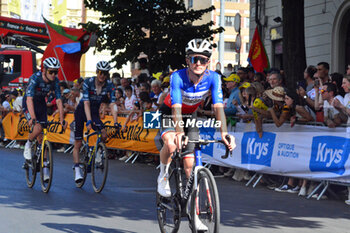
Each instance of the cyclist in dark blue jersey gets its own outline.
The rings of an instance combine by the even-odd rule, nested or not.
[[[109,63],[105,61],[99,61],[96,66],[96,76],[91,78],[85,79],[83,86],[83,96],[76,109],[74,113],[75,123],[75,142],[73,152],[73,158],[75,174],[75,182],[80,183],[83,179],[79,165],[79,152],[82,142],[84,125],[85,121],[86,123],[87,130],[91,130],[94,125],[102,125],[99,114],[99,109],[103,99],[110,99],[110,108],[112,112],[115,125],[119,125],[117,122],[117,114],[114,110],[115,99],[115,88],[112,82],[108,80],[109,74],[109,70],[112,69]],[[104,141],[107,137],[106,131],[102,129],[102,138]]]
[[[29,127],[32,127],[34,125],[32,132],[30,133],[24,149],[24,157],[26,160],[24,168],[28,162],[29,164],[32,157],[31,150],[32,141],[40,135],[42,131],[42,124],[36,124],[36,122],[42,123],[47,121],[47,110],[45,98],[50,91],[55,91],[56,101],[59,111],[60,121],[63,127],[65,127],[64,122],[64,114],[63,107],[61,99],[61,94],[59,86],[59,81],[57,77],[58,71],[60,67],[60,63],[57,59],[53,57],[48,57],[43,62],[43,71],[39,71],[35,73],[30,77],[28,86],[22,102],[24,114],[28,122]],[[44,181],[49,179],[48,173],[48,169],[44,166]]]
[[[217,120],[221,122],[221,136],[230,150],[235,148],[235,141],[233,136],[231,136],[230,144],[226,139],[227,131],[226,119],[223,107],[223,96],[221,86],[221,77],[215,72],[208,70],[209,61],[212,51],[211,45],[207,40],[197,39],[193,39],[186,45],[186,61],[188,68],[177,71],[172,74],[170,78],[170,91],[163,104],[160,108],[163,118],[168,123],[164,125],[171,125],[171,121],[175,123],[175,127],[163,127],[161,135],[164,144],[160,154],[160,159],[161,163],[157,189],[159,194],[168,198],[171,194],[168,178],[168,170],[171,160],[170,155],[177,149],[182,148],[182,136],[186,135],[189,139],[194,140],[198,139],[199,131],[198,127],[184,127],[176,122],[185,122],[185,126],[187,118],[193,118],[191,114],[195,112],[200,104],[211,91],[213,101],[213,108]],[[194,160],[193,150],[194,152],[194,144],[187,144],[187,138],[184,143],[187,146],[181,151],[186,154],[183,161],[187,177],[190,175]]]

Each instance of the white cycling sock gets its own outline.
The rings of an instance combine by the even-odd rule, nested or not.
[[[160,163],[160,176],[162,176],[168,173],[169,168],[170,164],[171,163],[167,164]]]

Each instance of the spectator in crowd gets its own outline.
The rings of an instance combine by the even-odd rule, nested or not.
[[[22,101],[23,99],[22,92],[19,92],[15,90],[15,91],[12,92],[15,97],[16,95],[15,101],[13,103],[13,110],[16,112],[21,112],[22,110]]]
[[[226,70],[223,74],[223,76],[227,77],[230,76],[233,71],[233,67],[231,63],[228,63],[227,68],[226,66]]]
[[[337,73],[333,73],[330,75],[332,82],[332,83],[336,85],[338,95],[342,96],[343,98],[345,94],[345,93],[343,88],[342,87],[343,75],[340,73],[335,72]]]
[[[11,107],[10,103],[12,98],[11,99],[10,93],[6,92],[5,95],[5,99],[2,104],[3,108],[3,111],[7,112],[5,113],[8,114],[6,113],[10,111],[11,111]]]
[[[151,84],[152,93],[151,91],[150,96],[151,100],[152,98],[153,104],[153,108],[157,109],[160,105],[161,104],[158,104],[159,97],[160,97],[162,93],[161,86],[162,83],[158,80],[153,80]]]
[[[256,98],[258,98],[262,97],[263,93],[265,90],[263,85],[259,82],[254,82],[250,84],[252,85],[250,86],[254,87],[254,88],[256,92]]]
[[[312,66],[309,66],[305,69],[304,74],[304,79],[306,83],[306,90],[302,85],[298,85],[297,93],[300,97],[302,99],[302,103],[301,103],[307,111],[311,114],[314,119],[316,118],[316,114],[314,110],[315,104],[315,92],[316,94],[314,87],[315,86],[314,77],[317,71],[316,67]]]
[[[346,75],[350,75],[350,65],[349,63],[346,67]]]
[[[326,62],[321,62],[317,64],[317,72],[315,76],[320,80],[320,86],[322,87],[323,84],[327,82],[331,82],[331,77],[329,75],[329,64]]]
[[[233,116],[236,114],[237,110],[235,106],[236,101],[240,104],[239,94],[239,90],[238,86],[240,82],[240,80],[239,76],[235,74],[231,74],[229,77],[225,78],[224,79],[226,86],[230,94],[228,99],[226,109],[225,107],[225,112],[226,116]]]
[[[347,120],[347,133],[350,133],[350,75],[346,75],[343,79],[342,86],[346,94],[343,99],[343,102],[341,102],[338,98],[334,99],[334,106],[338,111],[346,116]]]
[[[249,66],[245,69],[247,70],[248,80],[250,82],[254,82],[255,72],[253,67]]]
[[[121,86],[117,88],[121,88],[124,92],[126,90],[124,89],[128,86],[130,86],[130,83],[128,79],[126,78],[122,78],[121,81]]]
[[[261,83],[264,88],[266,88],[270,85],[266,82],[266,78],[264,74],[265,73],[258,72],[256,73],[255,74],[253,78],[253,82],[257,82]]]
[[[333,128],[341,124],[342,120],[339,114],[339,112],[334,106],[334,99],[338,99],[340,103],[343,103],[343,97],[337,94],[336,88],[335,84],[331,83],[328,82],[323,85],[321,91],[323,102],[324,122],[328,127]]]
[[[158,99],[158,104],[161,105],[164,101],[164,100],[167,95],[169,91],[169,87],[168,89],[170,82],[170,73],[169,75],[163,78],[162,85],[161,84],[162,93]]]
[[[116,105],[115,105],[117,109],[116,111],[120,110],[124,110],[125,109],[124,100],[123,90],[120,88],[119,87],[116,91]]]
[[[150,75],[150,73],[148,69],[148,62],[147,58],[143,57],[144,58],[139,58],[138,60],[140,67],[140,74],[146,74],[148,78]]]
[[[283,83],[282,75],[281,74],[276,72],[272,72],[270,75],[268,82],[270,86],[272,89],[276,87],[281,87]]]
[[[273,67],[269,69],[266,73],[266,82],[270,83],[269,82],[269,79],[272,73],[275,73],[280,74],[280,69]]]
[[[242,67],[240,67],[239,69],[238,67],[237,74],[239,77],[241,82],[248,82],[250,81],[248,77],[248,72],[246,68]]]
[[[144,82],[140,84],[140,92],[146,92],[150,94],[150,85],[146,82]]]
[[[132,88],[131,86],[127,86],[125,89],[125,93],[126,97],[124,103],[125,110],[132,110],[134,106],[134,104],[137,100],[135,94],[134,96],[132,92]]]
[[[252,86],[246,87],[248,88],[243,89],[241,99],[241,105],[236,105],[237,111],[238,109],[237,116],[244,122],[249,122],[254,118],[253,115],[252,109],[248,107],[253,106],[253,102],[256,97],[257,93],[255,88]]]

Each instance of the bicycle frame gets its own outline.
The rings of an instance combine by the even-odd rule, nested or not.
[[[41,159],[40,164],[41,162],[41,167],[44,167],[44,150],[43,150],[45,142],[48,140],[47,137],[47,126],[45,126],[47,125],[43,126],[43,136],[41,144]]]
[[[96,149],[98,145],[102,140],[102,137],[101,130],[98,129],[98,130],[92,133],[87,135],[86,143],[85,147],[86,145],[87,152],[89,152],[89,138],[94,135],[97,135],[97,138],[95,146],[93,148],[91,155],[89,157],[88,165],[89,163],[90,165],[93,158],[94,154],[95,156]]]

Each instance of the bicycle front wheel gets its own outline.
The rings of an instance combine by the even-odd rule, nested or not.
[[[100,193],[103,189],[106,182],[108,171],[108,158],[107,149],[104,143],[99,143],[97,146],[95,153],[93,156],[92,161],[91,167],[93,168],[91,169],[92,175],[92,184],[95,192]]]
[[[52,183],[53,173],[53,160],[51,143],[49,141],[45,141],[45,142],[42,149],[43,150],[44,162],[42,165],[41,160],[39,162],[40,170],[41,186],[42,190],[44,193],[48,193],[50,189]]]
[[[36,143],[32,143],[31,151],[32,159],[30,164],[26,164],[25,171],[27,185],[30,189],[31,188],[34,186],[36,178],[37,172],[37,156],[36,158],[37,141],[34,142]]]
[[[201,168],[198,172],[197,177],[197,187],[194,187],[193,193],[191,197],[191,224],[192,232],[202,232],[200,231],[215,233],[219,232],[220,218],[220,208],[218,192],[215,180],[213,176],[209,170],[205,168]]]

